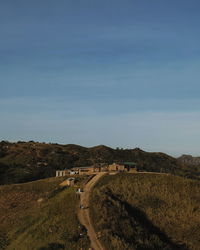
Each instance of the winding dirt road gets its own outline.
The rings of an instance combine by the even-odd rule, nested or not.
[[[80,205],[84,206],[84,208],[78,210],[78,217],[81,224],[87,229],[87,233],[90,239],[91,244],[91,248],[95,250],[104,250],[104,249],[97,237],[97,236],[92,224],[89,213],[89,200],[91,191],[94,186],[99,180],[102,176],[106,174],[107,173],[98,173],[86,184],[83,190],[84,191],[80,196]]]

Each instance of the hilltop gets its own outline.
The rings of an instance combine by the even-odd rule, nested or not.
[[[4,185],[0,186],[0,249],[33,249],[41,250],[60,249],[88,249],[91,243],[87,234],[87,230],[91,230],[91,226],[88,228],[77,212],[89,214],[90,220],[95,230],[97,239],[106,250],[136,249],[181,250],[198,249],[199,243],[199,220],[200,212],[199,200],[200,182],[195,180],[191,180],[169,174],[151,173],[138,173],[133,174],[125,173],[119,173],[115,175],[104,174],[104,176],[76,176],[76,186],[72,187],[65,187],[58,185],[66,178],[62,177],[56,178],[51,178],[20,184]],[[81,200],[77,195],[76,190],[78,186],[83,186],[86,184]],[[93,186],[94,177],[99,180],[95,185],[93,190],[88,188]],[[80,204],[85,205],[84,209],[78,209]],[[88,204],[84,203],[88,196]]]
[[[194,178],[198,178],[198,171],[191,169],[193,168],[184,167],[184,164],[175,158],[163,153],[152,153],[146,152],[138,148],[132,149],[123,149],[118,148],[114,149],[103,145],[88,148],[78,145],[71,144],[65,145],[41,143],[31,141],[29,142],[20,142],[14,143],[3,141],[0,144],[0,184],[19,183],[55,176],[55,169],[67,169],[79,166],[88,166],[95,163],[104,162],[108,163],[128,161],[133,161],[137,163],[139,169],[143,171],[163,172],[177,174],[187,176]]]

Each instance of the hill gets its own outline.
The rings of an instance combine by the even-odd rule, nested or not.
[[[0,184],[18,183],[36,180],[55,176],[55,169],[67,169],[78,166],[86,166],[101,162],[111,163],[115,162],[132,161],[136,162],[140,170],[172,173],[199,179],[200,170],[193,169],[187,166],[185,167],[181,162],[174,158],[163,153],[152,153],[146,152],[138,148],[132,149],[113,149],[102,145],[94,147],[88,148],[77,145],[70,144],[66,145],[52,144],[40,143],[31,141],[29,142],[21,142],[13,143],[2,141],[0,144]]]
[[[120,174],[112,176],[106,176],[102,178],[93,191],[90,208],[94,226],[101,241],[107,250],[136,249],[145,249],[170,250],[199,249],[200,241],[199,237],[200,233],[199,221],[200,215],[200,201],[199,197],[200,187],[200,183],[194,180],[190,180],[175,176],[163,174],[145,174],[140,173],[136,174]]]
[[[183,155],[177,159],[182,163],[186,165],[195,166],[200,166],[200,157],[194,157],[190,155]]]
[[[49,179],[41,180],[22,184],[4,185],[0,187],[0,249],[15,250],[27,249],[32,250],[69,249],[75,250],[83,248],[86,249],[90,245],[84,229],[79,223],[76,215],[76,211],[79,200],[73,187],[63,188],[58,186],[63,180],[63,178],[51,178]],[[79,184],[85,180],[83,176],[77,179]],[[80,237],[80,233],[83,233],[82,237]]]
[[[169,250],[194,250],[198,249],[200,243],[199,239],[200,229],[199,225],[200,209],[200,201],[199,196],[200,186],[200,182],[195,180],[191,180],[169,174],[149,173],[144,173],[128,174],[122,173],[115,175],[107,175],[99,180],[92,192],[89,207],[89,212],[99,239],[102,243],[106,250],[133,250],[146,249]],[[86,231],[77,219],[77,208],[79,201],[75,191],[75,187],[69,187],[65,188],[58,185],[65,179],[62,177],[58,178],[51,178],[22,184],[0,185],[0,249],[12,250],[13,249],[19,250],[24,249],[36,250],[69,249],[88,249],[90,244]],[[86,181],[87,177],[83,176],[76,176],[78,186],[82,184]]]

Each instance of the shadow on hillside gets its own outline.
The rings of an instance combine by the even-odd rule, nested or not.
[[[50,193],[48,197],[49,199],[54,197],[58,194],[60,193],[65,189],[66,189],[65,185],[64,187],[59,187],[54,190]]]
[[[39,250],[58,250],[65,249],[65,246],[63,244],[57,243],[49,243],[48,246],[39,248]]]
[[[170,246],[171,249],[176,250],[188,250],[188,248],[183,244],[178,244],[173,242],[165,233],[161,231],[159,227],[155,226],[148,218],[144,212],[139,209],[132,206],[128,203],[125,201],[123,201],[116,196],[109,192],[109,194],[108,195],[114,200],[118,202],[124,207],[131,219],[132,219],[139,224],[149,232],[149,234],[154,234],[158,236],[161,241],[169,246]]]

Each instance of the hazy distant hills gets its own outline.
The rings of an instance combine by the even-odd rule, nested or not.
[[[182,163],[185,164],[192,166],[199,166],[200,164],[200,157],[194,157],[190,155],[183,155],[177,159]]]
[[[184,168],[182,161],[163,153],[152,153],[146,152],[138,148],[132,149],[121,149],[119,148],[115,149],[102,145],[89,148],[71,144],[65,145],[41,143],[31,141],[29,142],[23,142],[11,143],[3,140],[0,144],[0,184],[9,183],[13,183],[24,182],[54,176],[56,169],[67,169],[76,166],[88,166],[93,164],[102,162],[107,163],[128,161],[132,161],[136,162],[140,170],[159,172],[165,172],[191,176],[190,170]],[[197,176],[195,172],[191,174]]]

